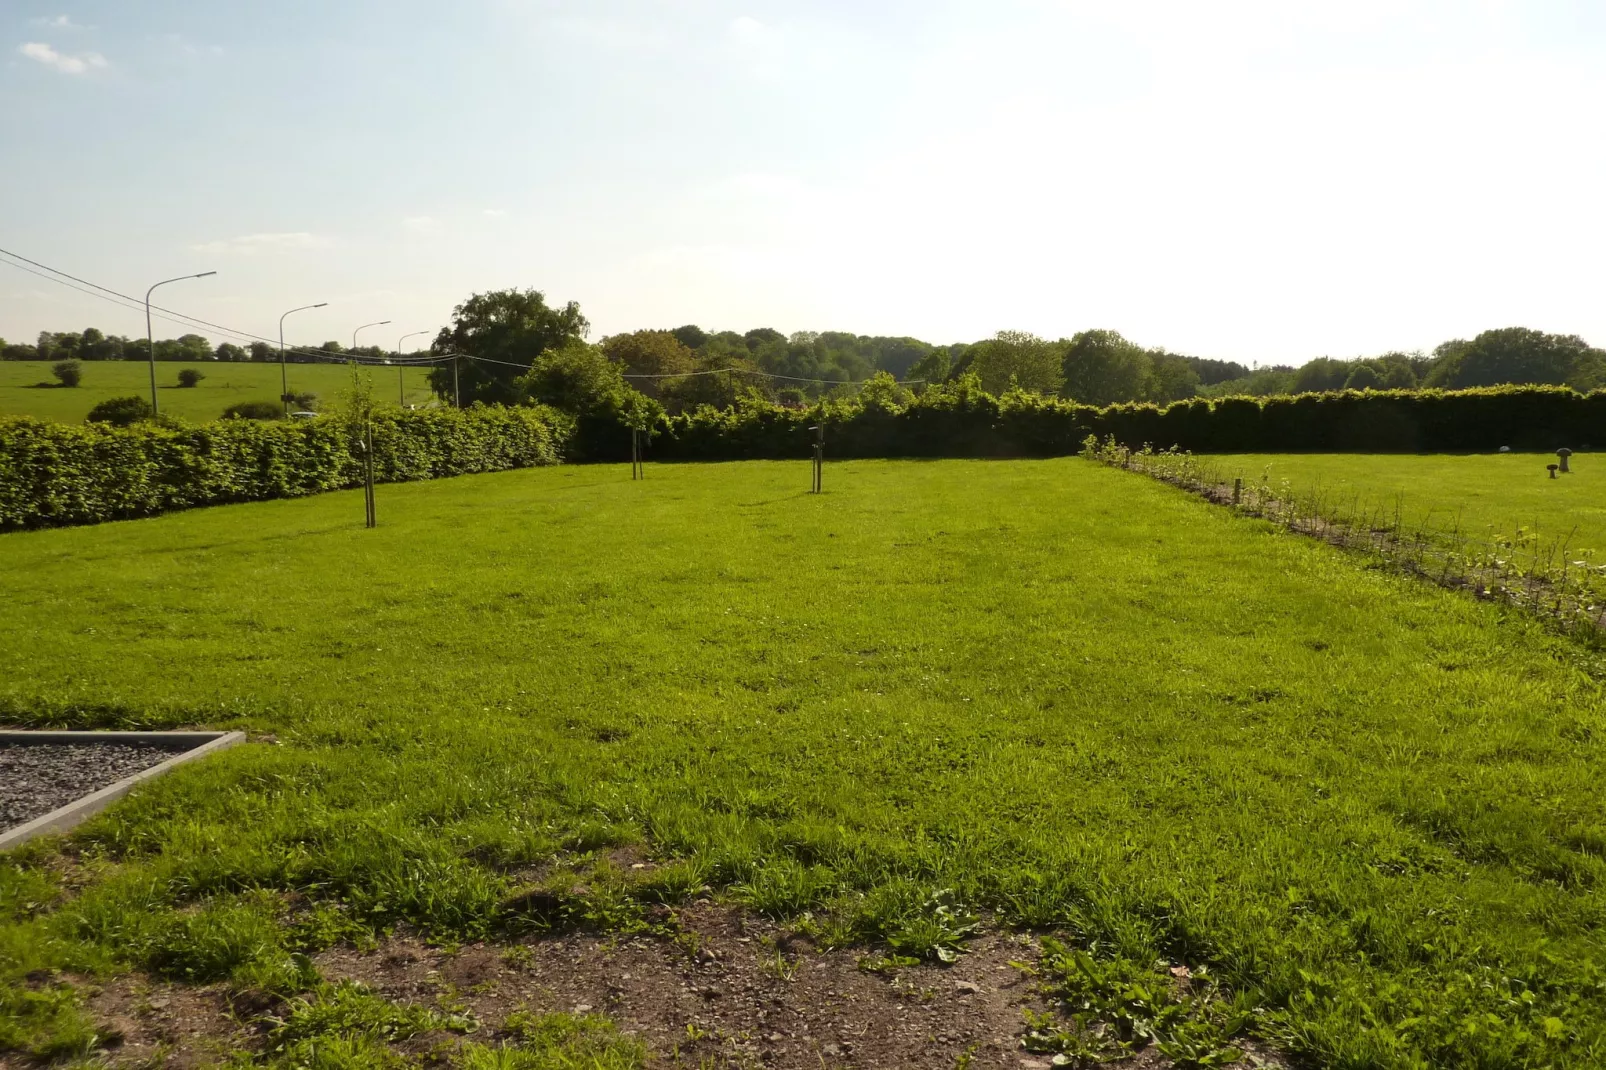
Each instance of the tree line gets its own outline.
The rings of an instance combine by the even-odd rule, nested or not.
[[[0,361],[147,361],[151,346],[146,339],[104,333],[93,326],[79,332],[41,332],[34,343],[9,343],[0,337]],[[279,362],[279,347],[257,340],[244,346],[229,342],[213,344],[203,335],[187,333],[175,338],[155,340],[155,359],[160,361]],[[297,363],[321,362],[331,357],[395,358],[399,355],[373,345],[350,350],[337,341],[328,341],[315,348],[299,347],[286,349],[285,360]]]
[[[919,388],[975,376],[984,390],[998,395],[1013,387],[1093,405],[1141,402],[1164,404],[1197,397],[1272,396],[1350,389],[1466,388],[1507,384],[1564,385],[1582,392],[1606,388],[1606,353],[1577,337],[1514,327],[1445,342],[1430,352],[1394,352],[1358,359],[1317,358],[1302,364],[1260,368],[1140,346],[1112,330],[1087,330],[1057,341],[1014,330],[975,342],[937,345],[911,337],[869,336],[836,331],[783,333],[772,328],[711,332],[694,325],[616,334],[589,344],[590,325],[576,303],[549,305],[540,290],[510,289],[473,295],[454,310],[452,325],[439,332],[431,352],[476,357],[432,369],[431,384],[441,399],[514,405],[529,398],[532,372],[605,391],[603,381],[632,388],[673,414],[706,404],[724,408],[751,394],[789,405],[853,392],[881,373]],[[0,344],[0,360],[146,360],[147,342],[87,329],[81,332],[42,332],[34,344]],[[212,344],[200,334],[156,341],[157,361],[278,361],[278,348],[263,342]],[[374,360],[401,356],[373,346],[350,350],[331,340],[313,351],[292,351],[287,359],[303,362],[355,355]]]

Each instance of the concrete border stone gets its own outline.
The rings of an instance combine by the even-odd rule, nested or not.
[[[177,766],[245,742],[243,732],[192,732],[54,731],[0,730],[0,745],[126,743],[138,743],[168,748],[178,752],[172,758],[109,785],[28,822],[0,833],[0,851],[8,850],[40,835],[65,832],[87,820],[127,794],[140,783],[164,774]]]

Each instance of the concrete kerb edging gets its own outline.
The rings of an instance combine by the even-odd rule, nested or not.
[[[140,783],[164,774],[177,766],[244,742],[244,732],[30,731],[0,730],[0,745],[99,743],[149,744],[179,751],[172,758],[120,780],[24,824],[0,833],[0,851],[8,850],[40,835],[65,832],[87,820],[127,794]]]

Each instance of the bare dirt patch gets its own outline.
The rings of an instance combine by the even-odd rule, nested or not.
[[[334,949],[317,957],[327,978],[359,980],[395,1002],[446,1002],[471,1010],[486,1026],[477,1040],[494,1040],[499,1023],[517,1009],[605,1014],[646,1042],[658,1066],[676,1063],[784,1068],[857,1067],[951,1067],[967,1064],[973,1068],[1049,1066],[1048,1058],[1022,1051],[1023,1009],[1045,1009],[1028,976],[1009,962],[1036,959],[1037,950],[1028,937],[986,934],[953,967],[916,966],[872,973],[861,968],[862,950],[819,951],[781,927],[720,906],[697,905],[679,914],[680,938],[567,934],[509,947],[479,944],[448,952],[408,938],[391,939],[374,952]]]

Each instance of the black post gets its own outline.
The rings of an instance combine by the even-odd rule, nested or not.
[[[644,474],[640,438],[641,430],[633,428],[631,433],[632,437],[631,445],[632,453],[632,477],[633,481],[644,478]]]
[[[824,427],[823,423],[808,429],[816,432],[817,436],[813,449],[813,471],[811,493],[823,493],[823,463]]]
[[[377,527],[374,475],[374,456],[372,426],[367,427],[367,443],[365,451],[365,487],[366,527],[371,529]]]

